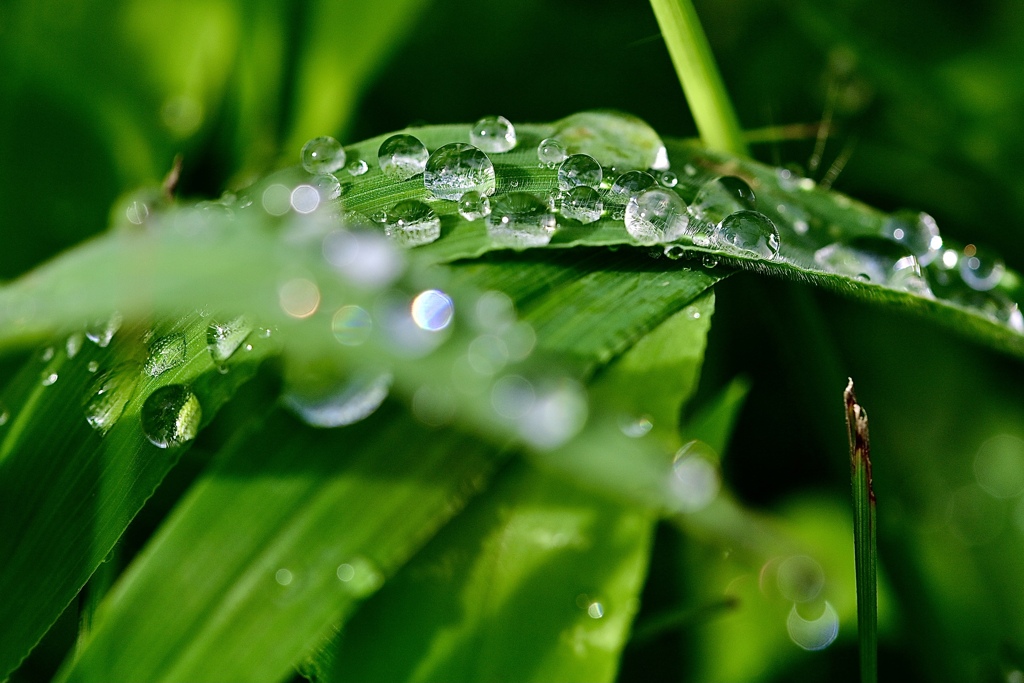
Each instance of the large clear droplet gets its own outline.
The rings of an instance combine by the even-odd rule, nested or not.
[[[744,180],[735,176],[723,176],[710,180],[702,185],[689,209],[692,216],[708,224],[717,225],[732,213],[743,210],[754,211],[756,204],[754,192]]]
[[[537,148],[538,161],[549,168],[553,168],[564,161],[568,155],[565,147],[561,142],[554,138],[546,138],[540,142]]]
[[[284,403],[305,422],[313,427],[330,428],[340,427],[363,420],[377,410],[388,395],[393,380],[391,373],[368,373],[357,375],[335,386],[327,387],[290,387],[283,396]]]
[[[643,171],[634,170],[624,173],[616,178],[611,188],[610,193],[615,199],[623,204],[627,203],[629,199],[638,195],[644,191],[654,186],[658,183],[651,174]]]
[[[671,241],[685,234],[690,220],[686,213],[686,206],[682,199],[671,190],[660,188],[651,188],[630,200],[626,207],[624,219],[626,229],[633,238],[644,244],[652,244]]]
[[[476,191],[484,195],[494,194],[496,184],[493,164],[484,152],[474,146],[463,143],[453,143],[440,147],[431,154],[427,162],[424,173],[424,187],[438,198],[458,201],[467,191]]]
[[[462,218],[468,221],[475,221],[487,216],[491,211],[490,201],[488,197],[476,191],[470,191],[463,194],[459,202],[459,213]]]
[[[513,192],[494,198],[491,214],[485,219],[489,236],[499,245],[518,248],[548,245],[556,228],[556,219],[546,203],[530,193],[522,192]]]
[[[942,249],[943,243],[938,227],[934,219],[928,213],[909,211],[901,211],[892,214],[885,219],[882,226],[882,235],[908,248],[917,258],[921,266],[927,266],[936,258]]]
[[[557,177],[560,190],[567,191],[576,186],[585,186],[598,189],[603,178],[603,170],[600,164],[592,157],[586,154],[575,154],[566,158],[558,168]]]
[[[184,333],[172,333],[156,340],[150,345],[149,354],[144,366],[144,372],[154,378],[184,363],[187,354],[186,339]]]
[[[221,364],[225,362],[232,356],[252,330],[252,326],[245,316],[239,316],[225,322],[211,322],[207,329],[207,344],[211,357],[215,364]]]
[[[779,231],[771,220],[765,215],[755,211],[743,210],[731,214],[722,221],[715,234],[717,242],[723,246],[771,261],[777,257],[780,247]]]
[[[972,289],[979,291],[989,291],[998,285],[1005,272],[1005,265],[1001,258],[977,247],[971,243],[964,248],[962,256],[959,261],[960,274],[964,282]]]
[[[380,146],[378,152],[378,163],[384,174],[397,180],[406,180],[424,172],[429,155],[425,145],[415,136],[404,134],[388,137]]]
[[[440,236],[441,226],[440,219],[428,205],[421,201],[413,199],[409,199],[398,203],[388,211],[385,227],[385,233],[398,244],[405,247],[412,247],[430,243],[436,240]]]
[[[332,173],[344,167],[346,160],[346,154],[340,142],[329,136],[322,136],[310,140],[303,146],[301,154],[302,165],[305,170],[311,174]]]
[[[141,420],[143,432],[152,444],[160,448],[169,448],[178,446],[193,440],[197,434],[202,415],[201,406],[196,396],[184,385],[171,384],[157,389],[146,399],[141,410]]]
[[[602,199],[598,191],[591,187],[582,185],[573,188],[562,197],[561,212],[565,217],[587,224],[592,223],[600,219],[604,208]]]
[[[509,151],[515,147],[517,141],[515,128],[509,120],[502,116],[488,116],[478,120],[470,129],[470,140],[472,144],[487,153],[501,153]]]
[[[139,378],[139,366],[133,363],[123,363],[98,377],[92,384],[85,406],[85,417],[88,424],[102,434],[107,433],[121,416],[127,403],[133,394]]]

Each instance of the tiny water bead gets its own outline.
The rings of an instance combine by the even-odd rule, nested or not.
[[[926,213],[910,211],[901,211],[892,214],[885,219],[882,225],[882,232],[883,236],[905,246],[916,256],[921,266],[927,266],[940,254],[943,244],[938,227],[933,217]]]
[[[509,120],[502,116],[487,116],[477,121],[470,129],[470,140],[472,144],[485,152],[492,153],[503,153],[511,150],[516,146],[517,140],[515,128]]]
[[[402,201],[395,205],[388,211],[385,226],[385,234],[395,242],[404,247],[413,247],[431,243],[439,238],[441,230],[441,224],[440,219],[433,210],[424,202],[412,199]]]
[[[561,204],[561,213],[566,217],[587,224],[592,223],[600,219],[604,208],[602,199],[598,191],[591,187],[582,185],[572,188],[563,198]]]
[[[723,220],[715,233],[716,241],[721,245],[768,260],[773,260],[778,256],[780,247],[780,234],[774,223],[765,215],[755,211],[744,210],[732,213]]]
[[[143,432],[152,444],[163,449],[175,447],[191,441],[197,435],[202,415],[200,403],[194,393],[184,385],[172,384],[157,389],[145,400],[140,413]]]
[[[567,191],[577,186],[587,186],[595,189],[599,188],[603,177],[603,170],[600,164],[592,157],[586,154],[575,154],[566,158],[558,167],[557,176],[559,190]]]
[[[390,137],[383,141],[378,151],[378,163],[383,173],[389,177],[399,180],[406,180],[424,172],[429,156],[427,149],[423,143],[415,136],[404,134],[398,134]]]
[[[483,195],[492,195],[496,187],[494,167],[487,155],[475,146],[463,143],[450,143],[439,148],[432,153],[427,161],[424,173],[424,187],[439,199],[458,200],[467,192],[476,191]]]
[[[156,377],[171,369],[179,366],[186,360],[187,352],[186,336],[182,333],[173,333],[159,338],[150,345],[148,357],[143,368],[145,373],[150,376]]]
[[[338,198],[341,194],[341,186],[340,182],[333,174],[317,174],[311,179],[310,183],[317,191],[321,201],[330,201]]]
[[[753,191],[744,179],[734,176],[722,176],[710,180],[702,185],[689,209],[691,215],[711,224],[717,224],[723,221],[729,215],[742,210],[753,211],[756,206],[756,199]]]
[[[611,188],[610,193],[616,200],[624,204],[631,198],[636,196],[648,189],[655,186],[657,182],[653,176],[646,172],[642,171],[634,170],[622,174],[616,178]]]
[[[537,154],[539,162],[549,168],[553,168],[564,161],[568,155],[565,146],[558,140],[554,138],[546,138],[539,143],[537,149]]]
[[[245,316],[239,316],[225,322],[211,322],[207,329],[207,346],[214,364],[221,364],[227,361],[236,351],[252,330],[252,325]]]
[[[1006,270],[1003,261],[997,256],[977,247],[973,244],[968,244],[963,250],[963,254],[959,261],[959,266],[961,277],[967,286],[977,291],[989,291],[998,285]]]
[[[672,191],[661,188],[652,188],[629,200],[625,212],[625,226],[630,235],[643,244],[652,244],[671,241],[685,234],[690,221],[686,213],[686,206],[682,199]]]
[[[661,172],[658,176],[658,181],[661,186],[668,188],[674,188],[678,183],[678,178],[676,174],[669,170]]]
[[[368,172],[369,166],[365,160],[361,159],[356,159],[351,161],[346,165],[345,169],[348,174],[352,176],[360,176]]]
[[[556,218],[545,202],[530,193],[522,192],[513,192],[498,196],[492,203],[492,211],[486,218],[486,226],[491,239],[500,245],[519,248],[548,245],[556,227]]]
[[[420,329],[431,332],[435,332],[445,329],[451,323],[454,313],[454,305],[452,299],[446,294],[440,290],[433,289],[422,292],[413,299],[410,309],[413,320]]]
[[[463,194],[459,202],[459,213],[462,218],[470,222],[478,220],[489,215],[491,211],[491,207],[489,198],[476,191],[470,191]]]
[[[106,434],[121,416],[127,403],[133,394],[139,378],[138,365],[131,363],[123,363],[96,378],[91,387],[85,406],[85,417],[88,424],[102,434]]]
[[[310,140],[302,147],[301,158],[303,168],[311,174],[332,173],[344,167],[346,160],[346,154],[340,142],[329,136],[321,136]]]
[[[372,320],[367,310],[355,305],[347,305],[337,310],[332,319],[332,332],[336,340],[340,343],[347,346],[358,346],[367,341],[372,332]]]

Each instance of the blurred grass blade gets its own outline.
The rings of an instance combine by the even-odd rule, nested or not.
[[[146,398],[159,388],[171,384],[189,386],[202,408],[201,426],[207,424],[241,384],[252,377],[259,362],[274,348],[270,342],[255,343],[252,351],[232,360],[228,374],[218,372],[206,348],[207,319],[193,313],[170,325],[158,326],[158,334],[182,335],[184,353],[178,365],[155,377],[144,372],[141,363],[147,358],[141,329],[121,329],[104,349],[76,334],[37,353],[1,395],[10,417],[0,428],[0,558],[0,596],[0,619],[5,634],[0,639],[0,678],[12,671],[72,600],[114,546],[123,531],[178,459],[184,448],[157,449],[145,435],[139,418]],[[117,395],[120,416],[110,403],[92,403],[101,385],[105,396]],[[87,415],[107,433],[89,426]],[[89,412],[94,405],[106,408]]]
[[[241,435],[191,490],[97,610],[93,631],[79,657],[65,667],[58,681],[273,681],[287,678],[289,670],[326,629],[362,599],[373,593],[476,489],[497,460],[487,446],[450,432],[431,432],[391,405],[356,426],[333,430],[311,430],[285,414],[275,414],[255,433]]]
[[[652,6],[703,143],[710,149],[749,157],[745,140],[701,24],[691,0],[650,0]]]
[[[844,393],[844,399],[850,450],[854,516],[854,532],[857,600],[858,633],[860,644],[861,683],[874,683],[878,680],[877,663],[877,566],[876,505],[871,472],[870,445],[867,413],[856,401],[852,378]]]

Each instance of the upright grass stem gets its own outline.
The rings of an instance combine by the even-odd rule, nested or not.
[[[872,483],[867,413],[856,401],[852,378],[844,393],[844,398],[851,462],[851,473],[854,515],[854,537],[861,680],[862,683],[875,683],[877,679],[877,587],[876,503]]]
[[[691,0],[651,0],[651,4],[704,145],[710,149],[749,157],[746,144],[736,114],[726,91],[709,45]]]

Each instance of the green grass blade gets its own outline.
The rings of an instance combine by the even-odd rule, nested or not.
[[[855,564],[856,568],[858,633],[860,646],[861,683],[874,683],[878,680],[877,651],[877,569],[876,504],[871,473],[870,444],[867,413],[856,401],[852,378],[844,393],[844,399],[850,450],[854,521]]]
[[[54,344],[32,359],[3,393],[2,400],[10,412],[8,421],[0,429],[0,558],[0,592],[10,598],[0,601],[0,620],[6,633],[0,640],[0,678],[10,672],[44,634],[103,561],[130,522],[183,452],[182,448],[163,450],[149,443],[140,425],[140,411],[145,399],[158,388],[171,383],[189,385],[203,409],[202,424],[207,424],[238,387],[252,377],[259,362],[274,348],[271,343],[256,343],[253,351],[231,360],[228,374],[218,372],[205,345],[208,320],[193,313],[162,329],[162,333],[183,333],[187,352],[180,365],[155,378],[143,373],[140,363],[147,357],[139,337],[143,329],[121,329],[105,349],[74,334],[68,343]],[[85,403],[91,399],[102,376],[112,376],[124,381],[125,408],[104,436],[87,424]]]
[[[650,0],[652,6],[703,143],[710,149],[748,157],[747,146],[737,118],[717,67],[709,44],[691,0]]]

